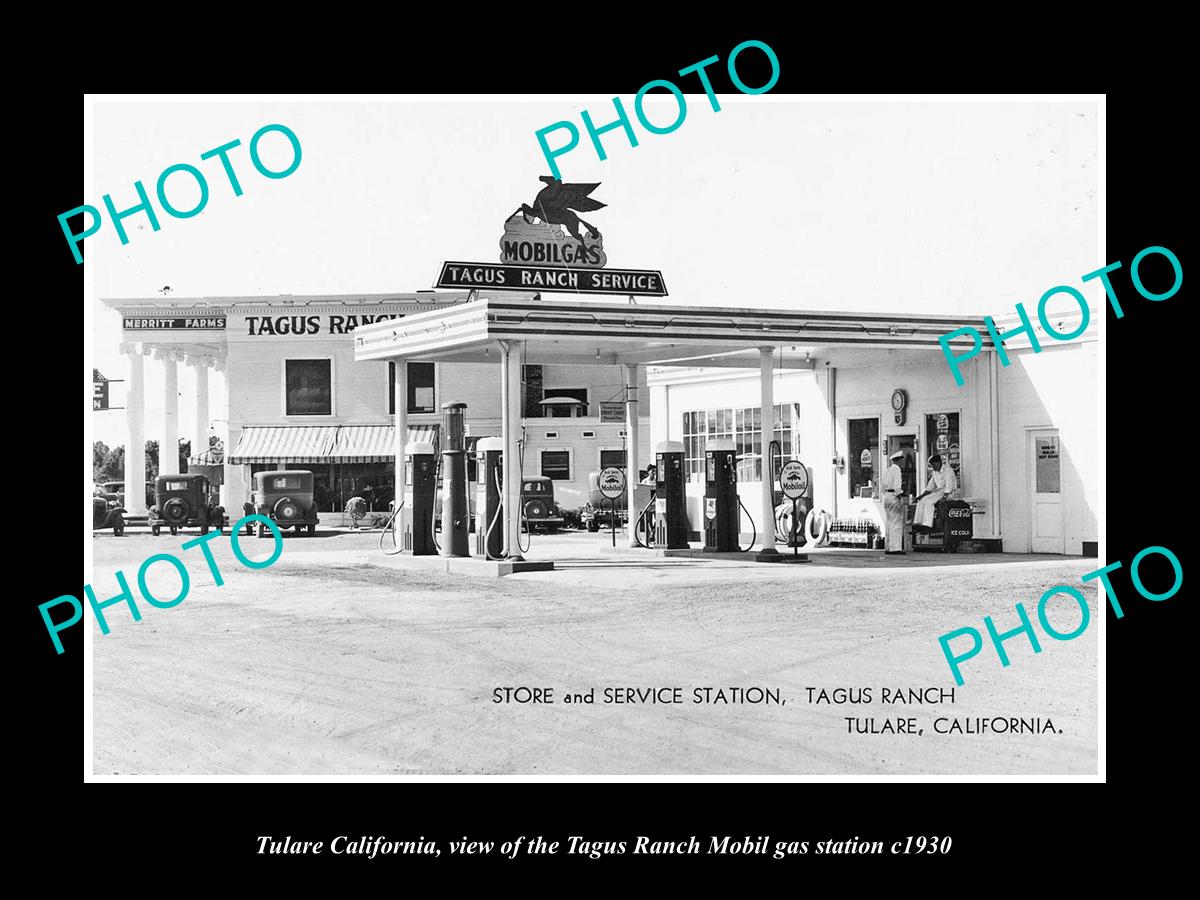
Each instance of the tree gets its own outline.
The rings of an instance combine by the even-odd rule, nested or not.
[[[158,462],[159,446],[159,441],[151,439],[146,441],[145,448],[145,460],[146,480],[153,482],[158,474],[159,466]]]
[[[106,460],[111,452],[107,445],[100,441],[96,441],[93,445],[93,478],[95,482],[101,482],[108,479],[103,478],[101,473]]]
[[[110,449],[100,470],[98,481],[102,482],[109,481],[124,481],[125,459],[125,451],[123,445]]]
[[[188,460],[191,455],[191,444],[190,440],[180,439],[178,449],[178,471],[185,474],[188,470]]]

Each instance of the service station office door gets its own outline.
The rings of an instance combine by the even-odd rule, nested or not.
[[[1029,471],[1031,502],[1030,536],[1032,553],[1064,553],[1064,537],[1062,495],[1061,447],[1058,429],[1036,429],[1029,432]]]

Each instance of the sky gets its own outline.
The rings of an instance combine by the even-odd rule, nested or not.
[[[173,296],[408,292],[432,287],[444,259],[497,261],[504,219],[543,186],[536,179],[549,172],[534,132],[561,120],[573,121],[582,133],[579,147],[556,159],[567,182],[601,182],[592,196],[608,206],[585,217],[602,232],[609,267],[661,269],[673,305],[1002,315],[1058,284],[1080,286],[1080,276],[1104,265],[1099,239],[1097,105],[1093,102],[815,102],[809,97],[719,95],[719,113],[700,95],[687,95],[687,114],[680,128],[665,136],[648,133],[633,118],[633,98],[623,97],[640,144],[632,148],[620,128],[602,136],[608,159],[598,160],[578,114],[587,108],[598,125],[615,118],[611,97],[383,99],[350,102],[225,100],[219,102],[98,100],[93,103],[91,205],[102,208],[106,192],[120,211],[137,203],[134,180],[152,194],[160,172],[174,163],[190,163],[205,173],[211,191],[206,208],[191,218],[175,220],[157,208],[162,229],[154,233],[142,213],[123,220],[131,241],[122,247],[109,220],[85,243],[86,273],[92,284],[94,331],[90,364],[110,378],[126,378],[118,315],[98,302],[102,297],[153,297],[165,285]],[[255,130],[276,122],[293,129],[303,150],[295,173],[272,181],[251,165],[247,147]],[[236,198],[217,160],[200,161],[200,154],[236,138],[243,143],[229,154],[245,193]],[[124,413],[93,413],[93,437],[114,445],[124,441]],[[162,366],[145,359],[148,422],[162,417]],[[260,144],[265,165],[282,170],[292,158],[286,138],[272,133]],[[180,365],[180,433],[191,436],[192,369]],[[199,193],[184,174],[168,181],[168,196],[179,209],[193,206]],[[647,101],[650,121],[667,123],[678,113],[674,99]],[[212,417],[224,417],[222,378],[214,377]],[[1104,303],[1094,283],[1083,291],[1097,308]]]

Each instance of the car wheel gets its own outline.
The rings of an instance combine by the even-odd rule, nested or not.
[[[317,531],[317,527],[316,523],[313,523],[308,526],[308,531],[309,535],[315,536]]]
[[[178,533],[178,527],[174,525],[170,525],[170,531],[171,535],[177,535]]]
[[[160,526],[154,525],[151,529],[152,535],[156,537],[160,535]]]
[[[123,535],[125,527],[124,518],[118,515],[116,521],[114,522],[113,529],[114,536],[119,537]]]
[[[261,539],[266,536],[266,526],[262,523],[257,523],[257,537]]]
[[[208,533],[209,529],[209,524],[206,517],[200,522],[200,534],[203,535]]]
[[[594,520],[590,520],[587,524],[587,531],[594,533],[599,531],[599,523]]]

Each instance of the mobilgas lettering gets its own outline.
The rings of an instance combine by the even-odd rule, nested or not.
[[[170,217],[181,219],[190,218],[205,210],[210,194],[208,183],[200,169],[187,163],[177,163],[166,167],[158,177],[155,188],[159,204]],[[296,171],[300,163],[302,154],[300,143],[294,132],[285,125],[269,124],[259,129],[252,137],[249,149],[252,165],[262,176],[274,180],[284,178]],[[95,205],[84,204],[57,216],[58,221],[77,264],[83,263],[80,247],[81,242],[99,232],[105,219],[101,212]],[[110,194],[102,195],[103,204],[122,245],[129,244],[129,236],[122,221],[138,213],[144,213],[152,231],[161,230],[160,222],[142,181],[132,183],[139,202],[119,212]],[[278,171],[267,168],[260,157],[258,146],[263,137],[270,132],[281,132],[291,145],[292,159],[288,166]],[[175,173],[185,173],[194,179],[199,192],[197,202],[189,209],[178,208],[167,198],[167,179]],[[235,197],[244,193],[228,154],[242,143],[237,139],[215,148],[201,153],[200,160],[204,161],[218,157]],[[68,220],[78,215],[84,216],[83,230],[73,232]]]

